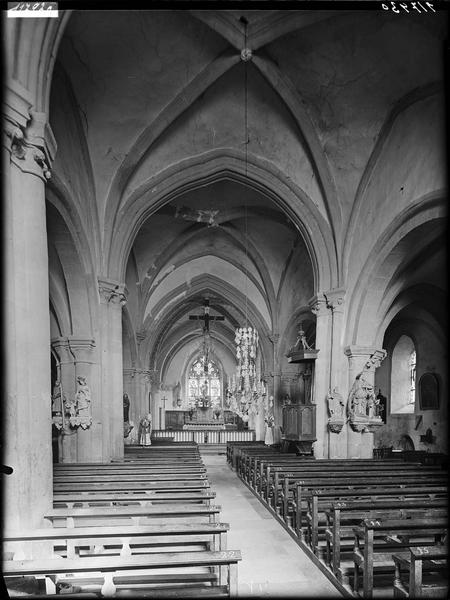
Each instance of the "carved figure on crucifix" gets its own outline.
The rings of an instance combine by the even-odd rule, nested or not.
[[[204,315],[189,315],[189,320],[204,320],[204,325],[203,330],[205,334],[209,334],[209,329],[210,321],[223,321],[225,317],[221,316],[210,316],[210,310],[209,299],[205,297],[203,306],[204,310]]]

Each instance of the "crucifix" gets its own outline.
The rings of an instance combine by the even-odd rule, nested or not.
[[[205,297],[203,306],[204,310],[204,315],[189,315],[190,320],[204,320],[204,325],[203,329],[204,333],[209,333],[209,325],[210,321],[223,321],[225,317],[221,316],[210,316],[210,312],[209,299]]]

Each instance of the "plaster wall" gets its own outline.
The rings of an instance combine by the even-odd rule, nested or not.
[[[445,162],[442,100],[440,96],[433,96],[410,106],[397,117],[383,147],[383,151],[375,167],[365,192],[361,211],[358,216],[358,222],[364,223],[364,227],[356,226],[350,252],[348,273],[350,286],[357,279],[365,261],[380,235],[405,208],[414,201],[431,192],[445,188],[446,183],[444,166]]]
[[[226,235],[228,231],[237,236],[243,245],[245,242],[240,231],[231,231],[231,228],[226,225],[219,228],[203,226],[203,231],[198,229],[195,238],[187,240],[183,243],[183,236],[178,236],[177,241],[182,241],[177,251],[163,264],[159,270],[153,271],[154,279],[151,283],[150,291],[153,292],[153,288],[157,288],[170,273],[176,268],[189,270],[189,262],[194,256],[210,255],[214,254],[220,259],[228,262],[236,267],[245,268],[252,277],[261,285],[263,284],[262,278],[254,263],[245,253],[244,248],[239,247],[233,243],[232,239]],[[165,230],[167,235],[173,231],[171,222]],[[171,244],[168,247],[169,250],[175,244]]]
[[[305,246],[302,242],[300,242],[287,265],[278,293],[278,314],[279,330],[283,335],[287,334],[284,330],[293,314],[297,312],[300,308],[308,305],[309,299],[313,296],[314,290],[313,274],[310,259]]]
[[[179,268],[174,270],[161,284],[158,288],[152,295],[146,307],[144,319],[149,315],[151,315],[154,308],[170,291],[189,282],[196,277],[206,274],[210,274],[220,278],[230,283],[239,290],[243,292],[248,288],[248,294],[266,322],[268,327],[270,327],[270,317],[265,300],[260,292],[252,282],[246,279],[245,274],[241,271],[223,260],[213,256],[206,256],[193,260]],[[153,316],[157,319],[157,314]]]
[[[303,246],[303,242],[299,240],[299,233],[294,229],[269,218],[253,218],[249,219],[248,229],[249,237],[257,249],[264,262],[264,266],[268,269],[275,295],[277,294],[284,273],[280,265],[285,265],[291,253],[295,252],[295,248],[299,244]]]
[[[127,303],[126,307],[135,331],[140,331],[142,323],[141,321],[142,317],[140,303],[140,290],[137,272],[135,266],[136,264],[133,255],[127,264],[125,282],[127,290]]]
[[[313,122],[327,158],[336,187],[338,199],[345,221],[352,209],[357,189],[364,169],[375,146],[380,130],[397,100],[414,89],[442,79],[442,44],[445,37],[446,22],[440,14],[418,15],[416,19],[410,14],[388,14],[384,11],[342,12],[342,15],[302,30],[301,35],[295,30],[267,46],[266,50],[294,86],[308,115]]]
[[[60,46],[59,56],[71,78],[78,97],[80,108],[87,115],[88,127],[88,143],[96,179],[97,196],[102,213],[109,186],[116,170],[140,134],[188,83],[225,49],[227,43],[203,24],[189,16],[186,11],[119,11],[109,10],[107,20],[103,11],[74,11]]]
[[[200,97],[185,113],[169,126],[164,135],[154,144],[129,180],[124,192],[125,197],[151,176],[188,157],[219,148],[237,149],[244,152],[245,129],[244,73],[241,64],[226,74]],[[249,155],[255,155],[271,162],[308,194],[323,216],[327,218],[324,203],[314,170],[306,151],[299,131],[289,112],[271,88],[254,69],[250,69],[248,79],[249,90],[248,97],[248,119],[249,141],[247,148]]]

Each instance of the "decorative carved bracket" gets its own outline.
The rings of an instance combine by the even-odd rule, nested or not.
[[[124,306],[127,301],[127,289],[125,285],[119,282],[102,278],[98,278],[99,290],[100,298],[104,303],[108,304],[110,303],[114,305]]]

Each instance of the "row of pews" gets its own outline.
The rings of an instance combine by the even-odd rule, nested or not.
[[[54,464],[54,506],[43,516],[49,527],[27,531],[3,531],[3,575],[10,597],[17,595],[18,583],[25,578],[35,584],[28,596],[76,598],[106,596],[183,598],[192,597],[232,597],[237,595],[237,566],[241,556],[239,550],[228,550],[226,540],[229,524],[220,522],[220,507],[213,504],[215,493],[210,488],[205,467],[196,444],[174,444],[158,446],[127,448],[124,461],[106,464]]]
[[[431,466],[417,462],[406,462],[401,459],[321,459],[307,458],[280,452],[259,442],[247,443],[230,442],[227,446],[227,461],[230,466],[335,584],[346,597],[391,597],[398,598],[447,597],[448,591],[447,567],[448,556],[447,535],[447,471],[440,465]]]

